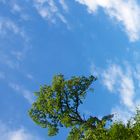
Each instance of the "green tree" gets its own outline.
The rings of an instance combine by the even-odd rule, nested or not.
[[[109,128],[108,131],[108,137],[106,137],[110,140],[140,140],[140,112],[138,108],[136,111],[136,113],[133,118],[132,116],[131,119],[127,121],[127,123],[125,124],[122,122],[117,121],[113,123],[112,124]]]
[[[63,75],[56,75],[54,77],[51,85],[45,85],[41,87],[40,86],[40,91],[35,93],[37,97],[36,102],[34,102],[29,112],[30,117],[32,118],[34,122],[44,128],[48,128],[48,134],[49,136],[53,136],[57,134],[59,130],[60,127],[64,127],[69,128],[71,129],[69,134],[67,138],[69,140],[84,140],[101,139],[105,138],[106,134],[107,134],[107,130],[105,126],[107,121],[111,121],[113,115],[104,116],[101,120],[94,116],[90,116],[87,120],[80,114],[79,109],[80,104],[82,104],[85,97],[87,93],[91,89],[90,87],[92,84],[96,79],[94,76],[84,77],[85,76],[77,77],[73,77],[70,79],[66,80]]]
[[[90,117],[86,119],[80,114],[79,109],[80,104],[82,104],[84,99],[85,98],[87,93],[90,91],[92,84],[96,79],[94,76],[84,77],[85,76],[79,77],[73,77],[70,79],[66,80],[63,75],[56,75],[54,77],[51,85],[45,85],[40,88],[40,91],[35,93],[37,97],[36,101],[33,103],[31,109],[29,110],[29,114],[31,118],[32,118],[34,122],[44,128],[48,128],[48,134],[49,136],[53,136],[57,134],[59,132],[59,128],[64,127],[69,128],[70,130],[67,140],[140,140],[140,110],[137,109],[136,112],[135,116],[133,117],[125,124],[123,122],[117,121],[108,124],[107,122],[112,120],[113,115],[109,115],[105,116],[101,119],[98,118],[94,116],[90,116]]]

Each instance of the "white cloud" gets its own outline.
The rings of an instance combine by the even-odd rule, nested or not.
[[[41,140],[41,139],[37,137],[39,136],[36,136],[31,133],[24,128],[15,129],[15,130],[10,128],[9,126],[1,122],[0,123],[0,140]]]
[[[9,83],[9,87],[13,88],[12,89],[20,94],[31,104],[32,104],[34,100],[33,96],[34,97],[32,92],[26,89],[20,85],[18,84],[13,83]]]
[[[107,69],[102,70],[101,72],[102,84],[107,88],[110,93],[113,93],[118,94],[118,95],[120,99],[120,104],[117,104],[117,106],[112,108],[112,113],[117,113],[117,118],[115,115],[115,119],[121,120],[125,122],[129,119],[130,119],[130,116],[134,115],[137,106],[138,107],[140,104],[140,100],[138,97],[140,85],[140,69],[139,71],[140,66],[137,64],[132,66],[128,63],[127,63],[124,65],[120,65],[113,63],[112,63],[108,65]]]
[[[134,115],[134,112],[130,111],[126,108],[125,108],[118,106],[116,107],[114,107],[111,112],[113,114],[114,114],[113,120],[116,121],[122,121],[126,124],[129,119]]]
[[[116,65],[111,65],[107,70],[103,72],[103,82],[104,84],[111,92],[114,91],[114,84],[116,83],[117,79],[121,78],[119,77],[122,76],[122,71],[120,67]]]
[[[108,69],[104,71],[102,76],[103,78],[103,83],[107,88],[110,92],[120,93],[120,96],[122,104],[123,104],[129,108],[133,109],[134,107],[134,103],[133,99],[135,94],[135,87],[132,75],[129,69],[129,67],[124,71],[120,66],[115,64],[111,64]]]
[[[34,1],[34,5],[37,10],[39,14],[42,18],[51,22],[52,23],[56,23],[56,20],[57,18],[62,22],[68,26],[67,20],[65,18],[63,14],[62,14],[54,1],[55,0],[32,0]],[[59,1],[65,11],[67,11],[67,9],[68,9],[66,4],[65,4],[63,0],[61,0]]]
[[[135,41],[139,39],[140,39],[140,7],[136,0],[74,0],[80,3],[87,6],[89,12],[92,13],[96,12],[98,9],[99,8],[103,8],[106,14],[113,19],[114,19],[123,25],[125,31],[129,37],[130,41]]]
[[[25,42],[29,42],[27,41],[29,40],[25,32],[23,31],[25,30],[23,30],[15,23],[11,20],[9,19],[0,17],[0,35],[2,36],[6,35],[10,32],[21,37]]]
[[[3,82],[7,82],[4,84],[8,85],[8,83],[16,76],[12,73],[15,72],[18,74],[23,75],[23,71],[21,72],[20,66],[22,63],[23,58],[26,57],[27,53],[31,46],[30,45],[29,38],[26,33],[22,28],[22,27],[18,25],[17,21],[14,22],[14,21],[8,18],[4,17],[0,17],[0,43],[1,41],[0,48],[0,57],[1,55],[0,63],[1,67],[5,70],[2,70],[5,72],[0,72],[0,81]],[[33,101],[33,97],[31,92],[21,86],[14,84],[10,84],[9,86],[14,90],[19,93],[21,93],[26,100],[30,103],[34,102]]]
[[[135,92],[135,88],[133,80],[130,76],[123,76],[121,80],[119,81],[121,82],[120,89],[118,90],[120,90],[122,102],[127,106],[132,109],[136,109],[134,107],[134,100],[133,102],[134,98],[133,100]]]
[[[8,18],[4,17],[0,17],[0,39],[1,43],[0,48],[0,54],[1,56],[0,63],[5,65],[13,69],[18,68],[21,61],[26,55],[28,50],[31,48],[30,41],[29,37],[28,36],[24,30],[16,23]],[[21,43],[15,46],[15,42]]]
[[[32,140],[36,138],[30,134],[26,132],[25,131],[24,129],[20,129],[15,131],[9,132],[9,133],[7,137],[9,140]]]
[[[30,18],[29,14],[26,12],[26,8],[28,7],[24,6],[23,1],[21,4],[20,1],[16,0],[0,0],[0,3],[4,4],[2,5],[8,7],[8,11],[12,12],[10,13],[17,16],[18,14],[18,20],[29,20]],[[28,2],[28,0],[25,0],[25,2]]]

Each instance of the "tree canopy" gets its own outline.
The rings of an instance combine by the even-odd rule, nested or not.
[[[32,118],[34,122],[44,128],[48,128],[48,134],[49,136],[53,136],[57,134],[58,133],[60,128],[63,127],[70,128],[70,130],[69,134],[67,138],[69,140],[108,140],[106,139],[113,140],[140,140],[140,112],[137,110],[136,116],[133,119],[133,121],[129,120],[127,124],[125,124],[122,122],[114,122],[107,126],[107,121],[112,121],[113,115],[109,115],[105,116],[100,119],[95,116],[90,116],[89,118],[85,119],[83,115],[80,113],[79,108],[80,104],[82,104],[86,95],[91,88],[94,89],[92,88],[92,84],[95,80],[96,82],[96,77],[92,76],[86,77],[85,76],[73,77],[70,79],[66,80],[62,74],[54,76],[54,77],[51,85],[47,85],[41,86],[39,92],[34,92],[37,97],[36,101],[33,103],[31,109],[29,110],[29,114],[31,118]]]

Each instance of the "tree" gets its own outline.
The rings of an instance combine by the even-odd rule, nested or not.
[[[84,99],[89,91],[92,84],[96,79],[94,76],[84,77],[85,76],[79,77],[72,77],[71,79],[67,80],[65,79],[63,75],[56,75],[54,77],[51,85],[45,85],[41,87],[40,86],[40,91],[35,93],[37,97],[36,101],[33,103],[31,109],[29,110],[29,114],[31,118],[32,118],[34,122],[44,128],[48,128],[48,134],[49,136],[53,136],[57,134],[59,132],[59,128],[62,127],[70,128],[70,131],[67,140],[140,140],[140,110],[138,109],[137,108],[136,113],[134,117],[132,117],[125,125],[123,122],[117,121],[113,122],[108,125],[107,121],[112,121],[113,115],[109,115],[105,116],[101,119],[100,119],[95,116],[90,116],[89,118],[85,119],[83,115],[80,114],[79,109],[80,104],[82,104]]]
[[[45,85],[41,87],[40,86],[40,91],[35,93],[37,97],[36,102],[34,102],[29,112],[30,117],[32,118],[34,122],[44,128],[48,128],[48,134],[49,136],[53,136],[57,134],[59,130],[60,126],[61,127],[71,128],[69,135],[67,139],[70,140],[87,140],[96,139],[97,137],[101,139],[104,135],[106,135],[107,130],[105,127],[107,121],[111,121],[113,115],[104,116],[101,120],[94,116],[90,116],[87,120],[80,114],[79,109],[80,104],[82,104],[85,97],[87,93],[91,88],[90,87],[92,84],[96,79],[96,77],[92,76],[92,75],[88,77],[81,76],[83,77],[72,77],[71,79],[67,80],[65,79],[63,75],[57,75],[53,77],[52,85]],[[102,133],[102,136],[98,134]]]
[[[138,108],[136,111],[136,114],[128,120],[126,124],[125,124],[122,122],[117,121],[112,124],[108,130],[108,135],[107,139],[112,140],[140,140],[140,111]]]

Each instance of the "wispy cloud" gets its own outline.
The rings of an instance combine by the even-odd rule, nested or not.
[[[31,46],[29,42],[31,42],[28,40],[30,40],[28,36],[24,30],[23,31],[22,27],[19,27],[19,25],[10,19],[5,17],[0,17],[0,39],[1,43],[0,48],[0,52],[1,58],[0,63],[1,63],[9,67],[10,68],[15,69],[13,68],[18,68],[19,63],[25,56],[27,52],[30,48]],[[17,42],[17,40],[20,44],[20,48],[18,45],[16,47],[14,42]],[[8,42],[10,43],[7,43]]]
[[[110,60],[107,60],[106,68],[105,66],[104,68],[98,67],[94,67],[96,66],[92,63],[91,62],[90,69],[91,74],[95,74],[94,73],[97,69],[98,73],[98,76],[101,83],[108,91],[108,93],[116,94],[119,100],[117,101],[115,106],[111,106],[111,113],[115,114],[114,121],[115,119],[120,120],[124,121],[122,122],[127,122],[127,120],[135,114],[136,110],[136,108],[140,106],[139,89],[140,91],[140,66],[138,62],[139,62],[139,54],[136,54],[138,55],[132,53],[132,60],[134,60],[134,62],[132,63],[125,60],[117,62],[116,61],[114,62]]]
[[[29,39],[26,34],[24,30],[23,30],[15,23],[11,20],[7,18],[1,17],[0,18],[0,35],[2,36],[6,35],[10,32],[21,37],[21,39],[22,37],[24,41],[28,42]]]
[[[120,106],[115,106],[117,107],[113,107],[111,111],[112,114],[114,114],[114,116],[113,120],[116,121],[122,121],[126,124],[129,119],[131,119],[131,118],[134,114],[135,113],[131,111],[124,107]]]
[[[62,13],[60,11],[56,4],[57,3],[53,1],[55,0],[32,0],[34,1],[34,5],[38,12],[41,17],[46,20],[52,23],[56,23],[56,19],[58,19],[62,22],[68,26],[68,23],[66,19]],[[62,6],[62,7],[66,12],[68,9],[68,8],[66,4],[63,0],[61,0],[59,1]]]
[[[119,65],[115,63],[110,63],[107,68],[102,69],[98,67],[95,67],[94,63],[93,65],[92,63],[90,67],[90,71],[93,75],[97,75],[97,77],[100,77],[103,85],[107,88],[110,93],[115,93],[119,95],[120,99],[120,101],[121,105],[122,105],[132,110],[132,112],[135,108],[135,106],[134,99],[136,90],[135,87],[136,85],[134,81],[134,69],[133,69],[127,64],[126,64],[124,69],[122,65]],[[136,75],[138,75],[138,71],[136,72],[135,70]]]
[[[20,94],[31,104],[33,103],[34,99],[33,93],[27,89],[20,85],[15,83],[9,83],[9,87],[10,87],[16,92]]]
[[[107,88],[110,93],[114,93],[119,95],[120,100],[120,104],[119,104],[115,107],[112,108],[112,113],[116,113],[118,114],[118,118],[122,118],[122,120],[126,122],[127,119],[134,114],[140,102],[138,98],[137,97],[138,91],[140,87],[140,74],[139,65],[137,64],[132,66],[128,63],[124,65],[120,65],[113,63],[112,63],[108,65],[108,68],[103,70],[101,76],[103,85]]]
[[[129,69],[129,67],[124,71],[120,66],[115,64],[111,64],[108,69],[104,71],[102,76],[103,78],[103,83],[107,88],[110,92],[120,93],[120,96],[122,104],[123,104],[129,108],[133,109],[134,105],[134,100],[133,102],[134,98],[133,100],[135,93],[135,87],[133,79],[132,74]]]
[[[24,128],[14,129],[11,128],[7,125],[0,121],[0,140],[40,140],[42,139],[28,131]]]
[[[128,36],[130,40],[131,41],[135,41],[140,39],[140,6],[137,1],[138,0],[74,0],[80,3],[87,6],[89,14],[90,13],[95,13],[99,8],[103,8],[105,12],[111,19],[115,19],[115,21],[117,21],[123,25],[124,29]]]
[[[26,10],[26,8],[28,7],[24,6],[23,2],[21,2],[17,0],[0,0],[0,3],[4,5],[2,6],[6,6],[8,8],[8,12],[9,12],[15,16],[18,16],[18,20],[29,20],[30,18],[30,17]],[[25,2],[30,2],[25,0],[24,2],[27,3]]]
[[[0,81],[2,82],[6,82],[7,84],[6,86],[10,86],[15,92],[21,93],[24,98],[30,103],[34,102],[33,101],[32,95],[30,91],[24,88],[24,86],[21,86],[13,83],[8,85],[8,83],[16,77],[19,76],[25,77],[26,76],[26,72],[22,69],[22,73],[20,65],[21,66],[23,62],[25,57],[27,56],[29,51],[31,48],[30,42],[30,38],[24,28],[24,25],[23,25],[17,21],[19,20],[14,20],[13,18],[4,16],[0,16],[0,43],[1,41],[0,48],[0,57],[1,55],[0,64],[0,68],[2,68],[2,71],[5,71],[0,73]],[[18,5],[17,5],[16,1],[10,1],[7,5],[13,4],[13,9],[14,7],[17,13],[23,9]],[[5,4],[4,7],[6,4],[5,2]]]

